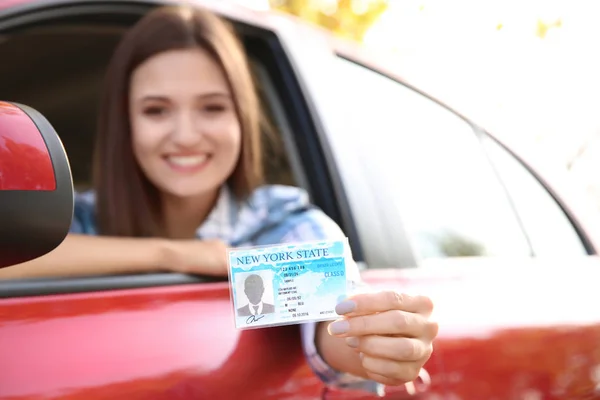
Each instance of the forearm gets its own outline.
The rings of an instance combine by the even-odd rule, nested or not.
[[[102,275],[147,272],[157,271],[166,269],[165,260],[168,246],[160,239],[116,238],[69,234],[61,244],[53,251],[43,256],[31,261],[2,269],[0,269],[0,279],[13,279],[80,276],[87,275]]]
[[[317,324],[315,335],[315,339],[317,350],[325,362],[332,368],[338,371],[348,373],[358,377],[368,378],[360,360],[359,353],[347,345],[345,339],[333,336],[328,333],[327,327],[331,322],[322,322]]]

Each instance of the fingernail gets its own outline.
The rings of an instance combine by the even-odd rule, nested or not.
[[[338,320],[340,321],[336,321],[329,325],[329,330],[330,334],[334,335],[338,335],[346,333],[349,329],[349,325],[348,321],[344,320]]]
[[[348,337],[345,339],[348,346],[353,348],[357,348],[359,344],[359,339],[356,337]]]
[[[351,300],[346,300],[336,305],[335,310],[338,315],[343,315],[351,312],[355,310],[356,306],[355,302]]]
[[[361,360],[361,362],[364,358],[364,353],[360,352],[362,353],[359,353],[359,357]]]

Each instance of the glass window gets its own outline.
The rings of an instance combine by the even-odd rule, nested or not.
[[[562,209],[542,184],[531,174],[529,170],[505,149],[491,138],[486,137],[483,142],[511,197],[514,205],[530,240],[535,256],[561,256],[584,255],[586,251],[580,238],[574,227]]]
[[[339,109],[345,120],[346,132],[357,144],[356,156],[374,180],[386,182],[384,192],[377,193],[386,212],[399,212],[420,259],[462,256],[531,256],[531,247],[504,188],[484,152],[480,142],[471,126],[455,114],[415,91],[387,77],[343,58],[337,58],[336,70],[343,95],[339,96]]]

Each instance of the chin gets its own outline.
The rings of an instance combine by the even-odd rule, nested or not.
[[[200,185],[187,183],[180,185],[173,185],[172,183],[169,185],[164,185],[161,189],[164,193],[172,197],[184,199],[189,198],[194,198],[209,195],[219,191],[222,184],[216,182],[212,185],[206,185],[206,182],[202,182],[205,183]]]

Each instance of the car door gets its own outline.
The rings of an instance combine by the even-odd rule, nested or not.
[[[599,376],[600,310],[595,305],[600,299],[597,288],[600,266],[591,237],[566,204],[508,150],[468,121],[415,89],[366,64],[345,51],[336,54],[334,49],[328,68],[327,82],[314,78],[313,87],[322,92],[329,90],[320,108],[340,174],[364,251],[365,271],[363,277],[376,287],[426,294],[434,299],[436,306],[434,317],[440,322],[440,334],[434,345],[436,357],[425,366],[430,384],[420,388],[423,398],[480,399],[577,399],[598,398]],[[443,386],[443,397],[433,389],[437,385]]]

